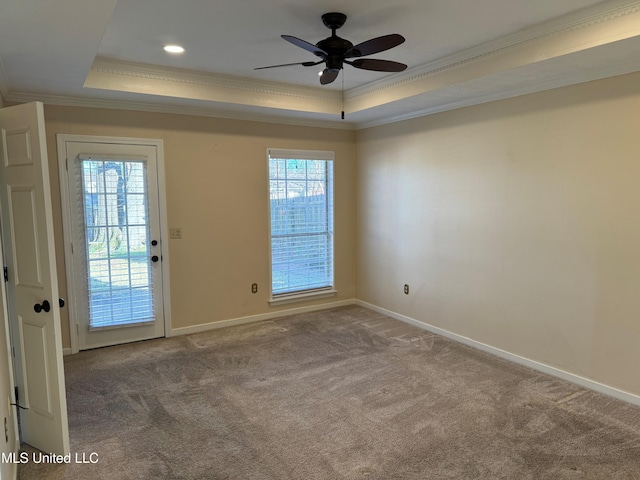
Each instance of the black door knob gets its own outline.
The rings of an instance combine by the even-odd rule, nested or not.
[[[156,246],[158,245],[158,241],[156,240],[152,240],[151,243],[152,246]]]
[[[63,298],[59,298],[59,307],[61,308],[65,306],[65,300]]]
[[[34,310],[36,313],[40,313],[41,311],[48,312],[49,312],[51,308],[50,304],[48,300],[44,300],[41,304],[35,304],[34,306]]]
[[[152,262],[158,262],[159,258],[157,255],[155,255],[151,257]]]

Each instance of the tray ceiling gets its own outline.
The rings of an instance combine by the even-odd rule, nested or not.
[[[474,104],[640,70],[640,1],[549,0],[505,0],[397,1],[392,4],[378,0],[293,2],[285,0],[260,1],[148,0],[59,0],[50,3],[33,0],[5,0],[0,6],[0,94],[9,102],[40,100],[46,103],[173,112],[345,128],[361,128]],[[332,33],[319,20],[322,13],[341,10],[349,17],[337,34],[355,44],[377,36],[398,32],[408,39],[403,45],[373,56],[409,64],[407,71],[393,74],[358,70],[346,65],[335,83],[320,87],[316,68],[296,66],[254,71],[254,67],[315,59],[314,55],[283,41],[280,34],[293,35],[314,44]],[[165,54],[162,45],[177,42],[187,49],[182,56]]]

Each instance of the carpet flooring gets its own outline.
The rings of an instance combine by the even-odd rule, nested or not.
[[[72,454],[99,460],[95,463],[45,464],[27,463],[19,466],[19,479],[110,479],[238,479],[242,480],[283,479],[307,480],[352,479],[510,479],[640,479],[640,409],[494,357],[363,308],[352,306],[190,335],[88,351],[64,358]]]

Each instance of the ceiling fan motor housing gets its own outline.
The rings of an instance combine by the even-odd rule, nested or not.
[[[320,41],[315,45],[319,48],[327,52],[326,58],[326,68],[332,71],[339,71],[343,66],[343,62],[346,52],[354,46],[350,41],[340,38],[334,34],[332,36]]]

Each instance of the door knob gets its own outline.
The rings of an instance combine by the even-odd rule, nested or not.
[[[59,307],[61,308],[65,306],[65,300],[63,298],[59,298]]]
[[[157,255],[155,255],[151,257],[152,262],[158,262],[159,258]]]
[[[35,304],[34,306],[34,310],[36,313],[40,313],[41,311],[48,312],[49,312],[51,308],[50,304],[48,300],[44,300],[41,304]]]

